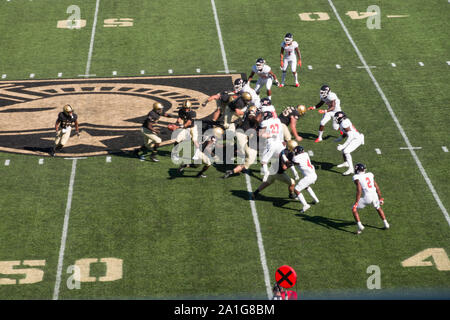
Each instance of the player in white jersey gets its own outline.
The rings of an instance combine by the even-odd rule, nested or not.
[[[244,92],[246,92],[250,94],[251,98],[250,105],[255,105],[258,109],[260,106],[260,98],[259,96],[253,88],[249,85],[249,81],[244,81],[243,79],[239,78],[234,81],[234,93],[237,94]]]
[[[281,45],[280,60],[280,65],[282,72],[282,79],[280,87],[284,87],[287,69],[289,64],[291,64],[291,70],[294,76],[295,80],[295,86],[299,87],[297,72],[297,64],[300,68],[302,64],[301,59],[301,55],[299,49],[298,43],[295,41],[293,41],[293,35],[290,33],[286,33],[284,40]],[[298,60],[296,59],[298,55]]]
[[[355,203],[352,208],[352,212],[358,226],[357,234],[360,234],[364,229],[359,217],[357,209],[363,209],[367,205],[372,204],[377,211],[380,217],[383,221],[384,226],[387,230],[390,227],[387,221],[383,210],[380,206],[384,204],[384,200],[381,196],[380,188],[374,179],[374,175],[370,172],[366,172],[366,168],[365,164],[357,163],[354,169],[356,174],[353,176],[353,180],[356,186],[356,199]]]
[[[277,116],[275,107],[273,106],[270,99],[266,97],[262,99],[261,100],[260,110],[262,114],[265,112],[271,112],[273,118],[277,118],[279,116]]]
[[[250,83],[252,78],[255,74],[258,75],[258,79],[255,88],[256,93],[259,94],[261,86],[266,86],[267,93],[267,97],[271,100],[271,92],[272,80],[277,86],[279,83],[275,74],[271,71],[271,67],[266,64],[264,58],[258,58],[255,65],[252,68],[251,74],[248,78],[248,83]]]
[[[299,181],[295,187],[294,191],[297,195],[297,199],[302,203],[303,207],[301,211],[303,213],[309,209],[310,205],[306,201],[301,191],[306,189],[314,200],[315,203],[319,203],[319,199],[318,199],[310,185],[315,183],[317,179],[317,175],[314,167],[311,163],[308,153],[304,153],[304,149],[301,145],[294,148],[294,157],[292,161],[295,165],[302,173],[304,177]]]
[[[266,143],[264,149],[261,159],[262,168],[264,177],[263,178],[263,182],[266,182],[269,175],[268,164],[271,159],[279,156],[280,152],[285,148],[283,144],[284,139],[281,121],[277,118],[274,118],[272,112],[267,111],[263,113],[263,120],[260,125],[260,136],[265,139]]]
[[[334,117],[336,121],[340,126],[343,136],[347,137],[346,143],[337,145],[337,150],[342,152],[344,160],[344,163],[338,165],[337,168],[345,167],[350,168],[342,174],[345,175],[349,175],[354,173],[354,171],[351,153],[357,149],[360,145],[364,145],[364,135],[357,130],[351,122],[346,116],[343,111],[336,112]]]
[[[339,125],[334,119],[335,112],[342,111],[340,105],[340,100],[335,93],[330,91],[330,87],[327,85],[323,85],[320,89],[320,102],[314,106],[309,107],[308,110],[313,110],[320,107],[324,104],[328,105],[328,110],[321,110],[323,109],[317,110],[324,115],[323,116],[320,122],[318,137],[315,141],[316,143],[322,141],[322,138],[325,124],[332,120],[333,130],[339,130]],[[337,142],[343,139],[341,137],[335,140]]]

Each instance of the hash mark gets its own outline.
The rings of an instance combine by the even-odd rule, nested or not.
[[[145,70],[141,70],[140,73],[140,74],[144,75],[145,74]]]
[[[312,150],[309,150],[308,153],[311,157],[315,155],[314,154]]]
[[[378,148],[376,148],[375,151],[377,154],[381,154],[381,150]]]
[[[424,66],[424,63],[422,62],[417,63],[421,66]]]
[[[4,165],[7,166],[9,166],[10,162],[10,160],[8,159],[6,160],[5,161]]]
[[[442,146],[443,151],[445,152],[449,152],[447,147],[446,146]],[[449,0],[449,1],[450,1],[450,0]]]
[[[35,76],[34,72],[33,74],[32,72],[29,77],[32,78],[36,77]]]
[[[7,74],[2,74],[2,79],[5,79],[7,76]]]
[[[171,70],[170,68],[168,71],[169,74],[172,74],[173,72],[172,68]]]
[[[58,77],[62,77],[62,73],[58,73]]]
[[[44,163],[44,159],[42,157],[41,160],[40,158],[38,162],[40,166],[41,165]]]
[[[197,68],[196,71],[198,73],[202,72],[201,71],[200,68]]]
[[[338,64],[336,64],[336,68],[339,69],[341,69],[341,66]]]
[[[118,75],[117,74],[117,71],[113,71],[112,74],[114,76]]]
[[[391,63],[392,68],[393,67],[396,67],[396,64],[395,63]]]
[[[111,156],[107,156],[106,158],[106,162],[109,163],[111,162]]]
[[[310,65],[308,65],[308,69],[311,70],[314,68]]]

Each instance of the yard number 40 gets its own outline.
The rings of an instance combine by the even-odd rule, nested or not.
[[[432,266],[433,264],[431,261],[427,261],[431,256],[434,261],[434,265],[436,266],[437,270],[442,271],[450,271],[450,261],[447,255],[445,250],[442,248],[428,248],[407,259],[401,262],[403,267],[413,267],[428,266]]]

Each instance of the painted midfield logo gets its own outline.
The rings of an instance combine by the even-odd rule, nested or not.
[[[160,122],[163,127],[161,133],[163,144],[167,144],[171,133],[165,126],[174,122],[181,102],[187,99],[191,102],[199,120],[207,117],[217,108],[213,102],[202,108],[200,103],[210,95],[231,87],[233,79],[239,75],[211,75],[204,76],[154,77],[55,80],[16,81],[0,82],[0,151],[29,154],[47,155],[48,149],[53,146],[55,135],[54,125],[58,114],[65,104],[70,104],[78,116],[81,133],[80,137],[71,137],[62,156],[90,156],[131,150],[143,144],[140,130],[143,121],[155,101],[162,103],[165,111],[172,117],[162,117]]]

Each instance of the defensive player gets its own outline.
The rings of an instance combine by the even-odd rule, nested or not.
[[[323,116],[320,122],[318,137],[315,141],[316,143],[322,141],[323,133],[325,124],[332,120],[333,129],[338,130],[340,126],[335,122],[333,118],[336,112],[341,111],[340,100],[335,93],[330,91],[330,87],[327,85],[323,85],[320,89],[320,99],[319,103],[314,106],[308,108],[309,110],[313,110],[319,108],[324,104],[328,105],[328,110],[321,110],[323,109],[317,110],[324,115]],[[343,138],[341,137],[335,141],[338,142]]]
[[[276,76],[272,71],[270,66],[266,64],[264,58],[258,58],[255,65],[253,65],[252,70],[248,78],[247,83],[251,83],[252,77],[256,74],[258,78],[256,85],[254,89],[259,96],[261,86],[265,85],[267,92],[267,97],[271,100],[271,93],[272,81],[278,87],[279,83]]]
[[[301,67],[302,64],[301,59],[301,55],[299,49],[298,43],[295,41],[293,41],[293,35],[290,33],[286,33],[284,40],[281,45],[280,60],[280,64],[282,72],[282,79],[280,87],[284,87],[287,69],[289,64],[291,64],[291,70],[294,76],[295,80],[295,86],[299,88],[298,76],[296,71],[297,67]],[[298,55],[298,60],[296,59]]]
[[[284,149],[283,140],[284,139],[282,127],[280,119],[274,118],[272,112],[267,111],[263,113],[263,120],[260,125],[259,133],[260,137],[265,138],[265,145],[263,153],[261,159],[262,170],[263,176],[263,182],[267,181],[269,175],[268,162],[273,158],[277,158],[280,152]]]
[[[289,197],[291,198],[295,198],[294,193],[295,181],[299,179],[299,176],[294,167],[292,160],[294,156],[293,150],[297,146],[297,142],[292,139],[286,148],[280,152],[277,162],[273,165],[277,169],[276,173],[270,174],[267,181],[261,183],[259,187],[252,193],[252,199],[256,198],[260,192],[270,185],[276,180],[278,180],[288,185]],[[286,170],[290,168],[294,172],[295,180],[290,177],[286,174]]]
[[[359,163],[355,165],[355,175],[353,176],[353,180],[356,186],[356,199],[355,203],[352,208],[352,211],[354,218],[358,225],[357,234],[359,234],[365,229],[361,222],[357,209],[363,209],[366,205],[372,204],[377,211],[379,215],[383,222],[385,229],[389,229],[389,225],[387,221],[383,210],[380,206],[384,204],[384,199],[382,198],[380,189],[378,185],[374,179],[374,175],[370,172],[366,172],[366,165]]]
[[[337,165],[338,168],[345,167],[350,168],[342,174],[345,175],[349,175],[354,173],[354,170],[351,153],[357,149],[360,145],[364,145],[364,135],[357,130],[351,122],[346,116],[344,112],[340,111],[336,112],[334,117],[339,125],[342,131],[347,138],[346,143],[337,145],[337,150],[342,152],[344,160],[344,163]]]
[[[285,141],[289,141],[293,138],[289,131],[289,127],[294,135],[295,140],[299,142],[302,141],[302,137],[299,136],[296,128],[297,122],[300,117],[306,113],[306,107],[303,105],[298,105],[297,107],[289,106],[284,109],[278,116],[282,124],[283,129],[284,133],[284,137]]]
[[[50,151],[50,156],[55,156],[56,152],[61,150],[67,143],[71,135],[72,126],[74,126],[77,134],[79,137],[79,131],[78,116],[74,112],[73,108],[68,104],[63,107],[63,111],[59,113],[55,124],[55,128],[56,134],[55,143],[53,147]]]
[[[237,127],[236,134],[237,144],[240,146],[244,145],[245,159],[243,164],[239,164],[232,170],[227,170],[223,178],[225,179],[229,177],[234,174],[238,174],[244,170],[248,170],[252,164],[256,161],[257,155],[257,139],[256,134],[262,114],[258,110],[255,106],[250,106],[247,110],[244,116],[242,123]]]
[[[157,153],[157,149],[162,140],[159,136],[160,132],[159,128],[155,127],[155,125],[159,119],[162,113],[163,109],[163,105],[156,101],[153,105],[152,110],[148,114],[143,123],[141,130],[142,134],[144,138],[144,145],[134,151],[136,156],[137,156],[142,160],[144,160],[146,155],[149,150],[152,150],[150,157],[152,161],[157,162],[160,160],[156,158]]]
[[[251,89],[250,82],[248,81],[244,81],[243,79],[239,78],[234,81],[234,93],[237,94],[241,94],[244,92],[246,92],[250,94],[251,98],[250,104],[257,106],[259,109],[260,105],[260,97],[252,87]]]
[[[294,155],[293,162],[302,173],[304,177],[297,183],[294,190],[298,200],[302,203],[303,207],[301,211],[303,213],[307,211],[311,207],[306,201],[301,191],[306,189],[314,200],[315,204],[319,203],[319,199],[318,199],[310,185],[314,184],[317,180],[317,175],[314,167],[311,163],[308,153],[304,153],[304,149],[301,145],[294,148]]]

